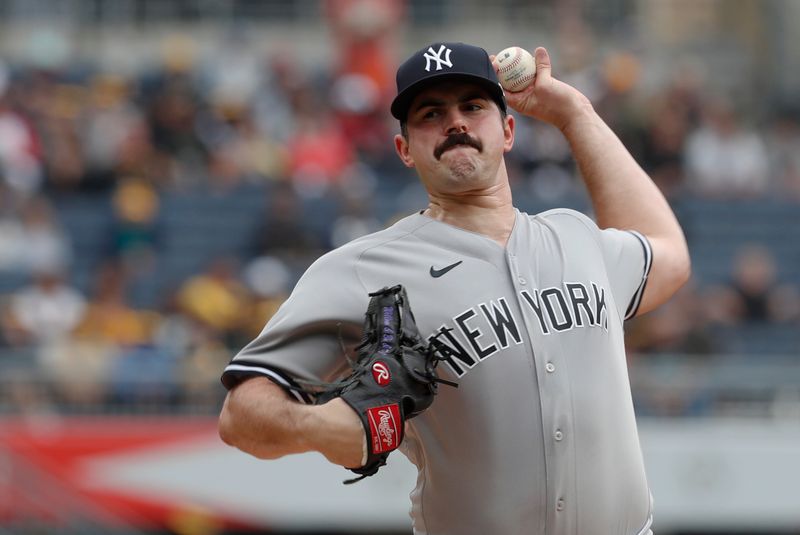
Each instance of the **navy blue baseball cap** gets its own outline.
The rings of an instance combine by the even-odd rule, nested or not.
[[[412,101],[418,93],[432,83],[451,78],[458,78],[483,85],[504,113],[507,109],[503,91],[487,52],[482,48],[462,43],[435,43],[416,52],[399,67],[396,76],[397,89],[398,93],[391,105],[391,113],[398,120],[405,121]]]

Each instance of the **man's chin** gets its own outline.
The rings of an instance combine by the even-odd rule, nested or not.
[[[449,163],[448,167],[453,178],[459,181],[469,180],[475,176],[478,167],[470,159],[459,159],[456,161]]]

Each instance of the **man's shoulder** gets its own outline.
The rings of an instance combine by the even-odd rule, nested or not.
[[[345,259],[352,260],[356,259],[368,251],[376,248],[389,245],[396,240],[405,238],[413,234],[415,230],[428,222],[416,213],[404,217],[394,222],[389,226],[381,230],[357,238],[333,250],[320,257],[319,261],[327,262]]]
[[[598,225],[587,215],[579,211],[568,208],[555,208],[534,214],[525,214],[530,222],[533,224],[564,225],[569,226],[576,225],[582,227],[587,227],[592,230],[596,230]]]

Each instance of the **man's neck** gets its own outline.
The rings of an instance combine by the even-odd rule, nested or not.
[[[494,194],[461,196],[454,198],[431,196],[428,208],[424,211],[424,215],[441,222],[483,235],[493,240],[502,246],[506,246],[515,222],[515,213],[511,198],[510,189],[500,195]]]

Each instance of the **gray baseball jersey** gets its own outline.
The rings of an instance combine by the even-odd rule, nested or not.
[[[259,373],[285,386],[298,378],[330,379],[345,367],[341,339],[349,345],[359,341],[369,291],[403,283],[422,335],[430,339],[439,332],[438,345],[447,358],[438,369],[441,377],[459,382],[459,388],[441,387],[432,408],[411,421],[401,451],[419,468],[417,485],[411,494],[414,533],[438,535],[503,534],[596,535],[649,533],[652,514],[628,381],[622,322],[637,311],[652,259],[649,242],[637,232],[598,228],[589,218],[573,210],[558,209],[532,216],[519,212],[506,248],[488,238],[415,213],[387,229],[356,240],[321,257],[307,270],[286,302],[261,333],[231,361],[222,377],[229,389],[243,377]]]

